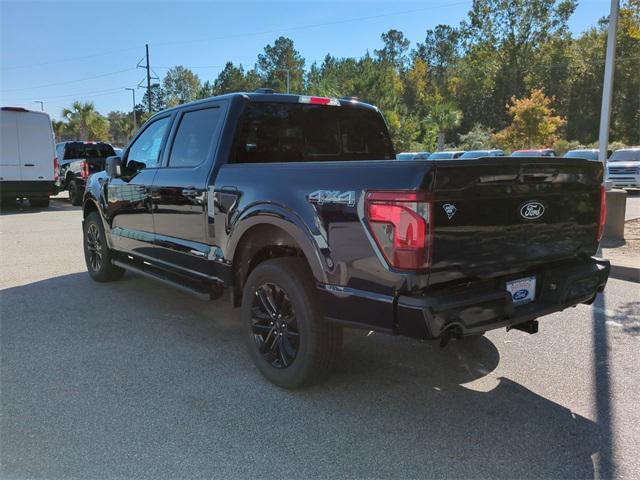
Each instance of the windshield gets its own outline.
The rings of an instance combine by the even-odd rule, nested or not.
[[[394,154],[392,144],[382,116],[374,110],[355,107],[299,104],[268,102],[249,103],[244,113],[242,123],[234,142],[233,163],[244,163],[373,160],[394,159]]]
[[[570,151],[565,154],[565,158],[581,158],[591,160],[597,160],[598,158],[598,152],[585,150],[582,151],[579,150],[575,151]]]
[[[73,159],[96,158],[104,158],[116,155],[113,149],[109,144],[83,143],[70,143],[65,146],[64,160]]]
[[[444,159],[448,159],[455,158],[455,153],[453,152],[434,152],[436,153],[432,153],[429,157],[430,160]]]
[[[491,155],[489,151],[468,151],[464,153],[463,153],[460,158],[477,158]]]
[[[640,149],[635,150],[619,150],[614,152],[609,159],[610,162],[623,161],[640,161]]]

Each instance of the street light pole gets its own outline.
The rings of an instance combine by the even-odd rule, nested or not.
[[[132,112],[133,116],[133,131],[135,131],[137,127],[136,112],[136,107],[135,92],[135,88],[125,88],[125,90],[129,90],[132,92],[133,100],[133,108]]]
[[[41,107],[41,111],[45,112],[44,111],[44,102],[42,101],[34,101],[34,103],[39,103]]]
[[[611,4],[609,20],[604,79],[599,134],[599,159],[606,167],[609,138],[609,131],[614,78],[615,62],[616,39],[619,9],[619,0],[611,0]]]

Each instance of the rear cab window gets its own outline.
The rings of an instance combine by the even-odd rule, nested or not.
[[[322,161],[389,160],[394,158],[393,147],[383,117],[375,110],[367,108],[347,106],[335,106],[274,102],[251,102],[247,106],[242,116],[234,142],[231,163],[313,162]]]
[[[64,160],[94,158],[104,158],[116,155],[111,145],[95,143],[74,143],[76,142],[67,144],[64,150]]]

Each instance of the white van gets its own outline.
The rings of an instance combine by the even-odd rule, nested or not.
[[[49,203],[49,195],[55,193],[55,182],[58,172],[57,161],[55,157],[54,136],[49,115],[42,112],[31,111],[17,107],[1,107],[0,112],[0,197],[3,204],[13,202],[17,198],[28,198],[33,207],[46,207]]]

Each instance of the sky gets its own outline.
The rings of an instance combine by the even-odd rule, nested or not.
[[[122,1],[40,2],[0,0],[0,105],[40,109],[37,99],[44,102],[44,110],[54,118],[60,118],[61,111],[75,100],[94,101],[98,111],[105,114],[112,110],[131,111],[133,93],[124,89],[137,86],[145,77],[144,70],[135,68],[144,55],[145,43],[149,43],[151,66],[161,79],[169,67],[181,64],[192,69],[203,80],[213,80],[228,60],[251,68],[264,47],[281,35],[290,37],[309,65],[315,60],[320,61],[328,52],[337,57],[360,56],[381,46],[380,34],[392,28],[401,30],[413,45],[424,40],[426,30],[440,24],[458,25],[467,16],[472,0],[425,0],[421,2],[371,1],[338,2],[318,1],[279,2],[213,1],[160,2],[156,1],[126,2]],[[579,6],[569,22],[571,30],[577,33],[587,29],[608,13],[609,0],[579,0]],[[138,104],[145,90],[138,88],[135,93]]]

